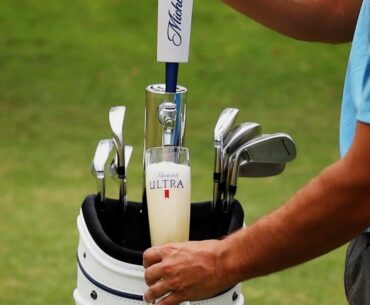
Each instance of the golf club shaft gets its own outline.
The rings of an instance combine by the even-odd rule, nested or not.
[[[127,170],[128,166],[131,156],[133,149],[133,147],[131,146],[125,146],[125,173],[126,173],[124,181],[124,187],[125,191],[124,200],[124,207],[126,210],[127,204]]]
[[[123,205],[123,210],[126,211],[127,202],[126,200],[127,196],[127,192],[126,183],[127,185],[126,176],[125,157],[125,145],[124,140],[121,144],[122,158],[121,164],[122,168],[122,175],[120,178],[120,199]],[[122,138],[123,140],[123,135]]]
[[[117,171],[119,183],[119,199],[123,206],[124,212],[126,209],[126,204],[127,206],[126,197],[126,178],[125,167],[123,166],[117,166]]]
[[[268,177],[277,175],[281,173],[285,168],[285,163],[263,163],[245,162],[244,164],[240,164],[238,171],[238,177],[244,176],[245,177],[254,177],[252,178],[261,177]],[[226,211],[230,211],[237,189],[237,179],[234,185],[227,185],[225,190],[226,206]]]
[[[226,211],[227,212],[229,212],[231,209],[232,204],[233,204],[236,191],[236,185],[235,187],[235,191],[233,192],[230,191],[230,188],[227,194],[226,203],[226,207],[225,205]]]
[[[212,208],[212,212],[215,213],[216,208],[220,199],[220,187],[221,171],[222,167],[221,152],[221,147],[216,145],[215,150],[214,170],[213,179],[214,182],[213,187],[213,195]]]
[[[105,180],[104,176],[100,178],[97,178],[97,194],[100,198],[99,197],[101,203],[105,201]]]
[[[228,212],[229,211],[230,203],[231,203],[230,190],[231,177],[233,168],[233,158],[231,157],[228,161],[228,162],[225,166],[225,172],[224,170],[225,176],[224,174],[225,181],[223,185],[224,186],[223,193],[224,191],[223,204],[223,208],[224,212]]]
[[[127,198],[126,188],[127,184],[127,182],[126,177],[124,177],[120,179],[120,201],[121,201],[123,205],[124,211],[126,210],[127,202],[126,198]]]
[[[224,206],[225,212],[229,212],[234,201],[234,199],[237,189],[237,180],[235,180],[235,183],[231,182],[230,176],[228,172],[228,178],[225,187],[225,199]],[[238,167],[237,172],[239,169]]]
[[[220,158],[222,158],[222,165],[221,170],[219,187],[217,195],[217,202],[221,202],[223,196],[223,194],[225,198],[225,190],[227,177],[228,163],[229,155],[227,154],[228,155],[224,155]]]

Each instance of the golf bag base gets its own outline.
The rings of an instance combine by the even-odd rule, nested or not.
[[[77,254],[77,287],[74,291],[73,295],[76,305],[105,305],[146,304],[143,300],[143,295],[147,288],[144,279],[144,269],[142,265],[144,250],[150,247],[150,235],[147,214],[141,203],[129,202],[124,212],[119,200],[106,199],[102,204],[95,195],[89,195],[84,199],[77,221],[79,233],[79,242]],[[194,203],[191,205],[190,240],[199,240],[220,238],[237,230],[243,226],[244,218],[243,210],[239,202],[235,201],[229,213],[220,212],[214,217],[211,213],[211,202]],[[209,299],[191,302],[192,305],[244,305],[244,298],[241,292],[241,283]]]

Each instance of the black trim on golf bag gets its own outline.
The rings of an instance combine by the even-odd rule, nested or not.
[[[128,202],[123,221],[122,206],[118,200],[106,199],[104,203],[99,202],[97,196],[93,195],[87,196],[82,205],[82,212],[88,229],[91,236],[95,242],[105,253],[118,260],[137,265],[141,265],[143,260],[143,251],[150,247],[150,237],[148,227],[148,219],[142,211],[142,203]],[[199,240],[220,238],[237,230],[243,226],[244,214],[242,207],[238,201],[234,201],[229,213],[225,213],[220,211],[213,217],[211,211],[211,202],[192,203],[191,208],[190,233],[190,240]]]

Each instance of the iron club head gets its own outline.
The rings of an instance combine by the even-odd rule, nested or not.
[[[96,178],[97,182],[97,193],[100,197],[100,201],[103,202],[105,199],[105,166],[109,157],[111,151],[113,147],[113,141],[110,139],[99,140],[93,160],[91,169],[92,173]]]
[[[229,156],[244,144],[253,138],[261,134],[261,127],[258,123],[246,122],[247,123],[242,123],[233,128],[229,133],[226,138],[224,142],[224,146],[222,152],[223,160],[223,164],[221,182],[223,182],[226,178],[225,171],[228,164]]]
[[[237,179],[240,166],[242,163],[285,163],[293,160],[296,155],[296,150],[295,145],[291,137],[284,133],[278,133],[274,134],[265,134],[254,138],[237,149],[229,159],[226,190],[226,197],[227,209],[231,203],[236,192]]]
[[[215,145],[217,144],[222,145],[225,138],[232,127],[236,119],[239,112],[239,109],[233,108],[227,108],[222,111],[216,123],[214,130],[214,141]]]
[[[241,163],[285,163],[293,160],[296,155],[296,150],[295,145],[291,137],[284,133],[278,133],[274,134],[265,134],[254,138],[240,147],[240,148],[236,150],[229,160],[228,179],[228,184],[234,186],[235,186],[239,168]]]
[[[124,157],[124,148],[123,127],[126,108],[127,107],[121,106],[115,106],[110,109],[109,114],[109,121],[110,125],[113,135],[113,140],[116,147],[117,155],[117,160],[119,168],[120,166],[124,167],[125,162]]]
[[[249,142],[241,152],[244,156],[244,158],[250,162],[260,162],[271,163],[288,162],[294,160],[296,156],[296,148],[292,138],[288,134],[284,133],[276,133],[274,134],[266,134],[256,138]]]
[[[261,134],[261,126],[257,123],[250,122],[246,122],[240,124],[236,126],[228,133],[224,142],[223,153],[224,156],[233,152],[238,148],[244,143]]]

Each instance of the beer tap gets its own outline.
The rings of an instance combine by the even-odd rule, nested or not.
[[[175,136],[177,117],[177,110],[176,103],[171,102],[167,102],[165,101],[159,106],[158,113],[158,118],[163,127],[162,132],[162,146],[174,145],[178,144],[176,142]]]

